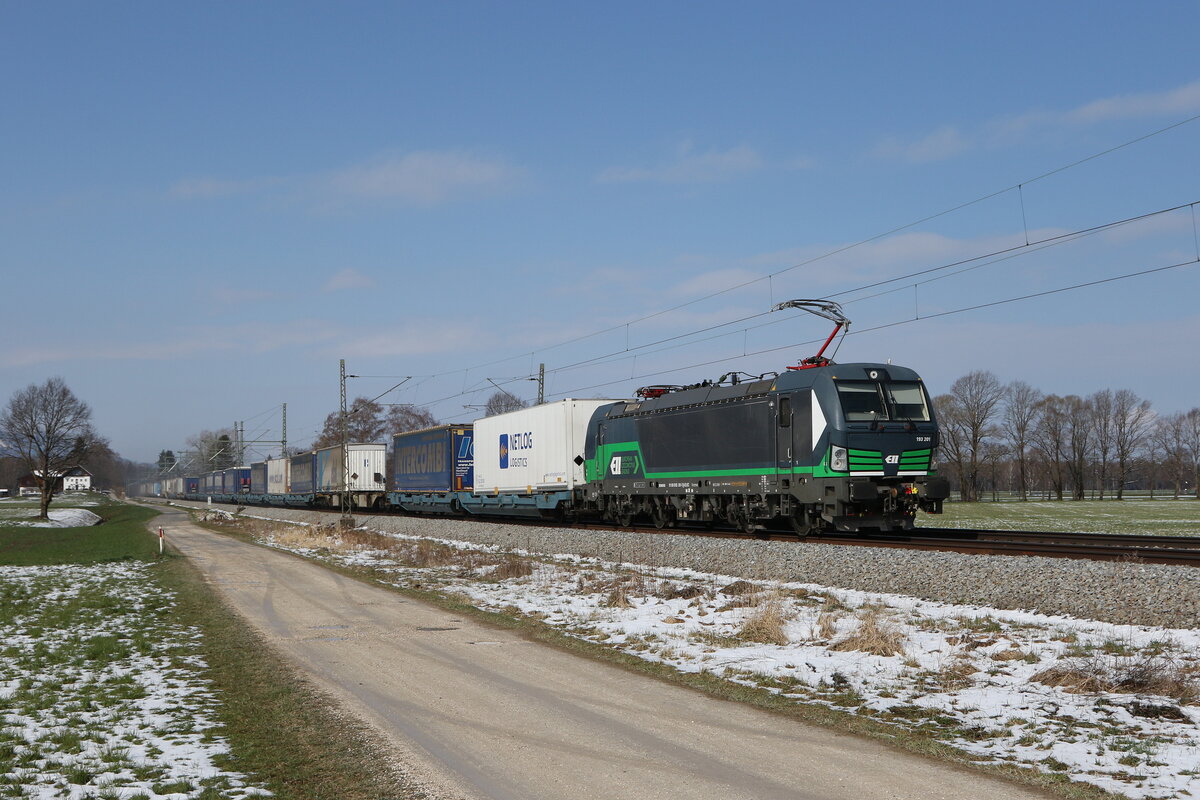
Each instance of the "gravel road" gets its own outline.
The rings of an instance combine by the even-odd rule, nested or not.
[[[172,545],[188,556],[237,611],[274,646],[359,717],[374,725],[396,753],[397,760],[441,797],[505,800],[596,797],[647,800],[889,799],[973,798],[977,800],[1045,797],[1040,793],[892,750],[880,744],[830,732],[733,703],[725,702],[527,641],[518,634],[493,628],[343,577],[305,560],[215,534],[190,524],[182,512],[168,512],[153,523],[166,525]]]

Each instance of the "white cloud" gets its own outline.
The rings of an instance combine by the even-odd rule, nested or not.
[[[878,157],[893,159],[899,159],[913,163],[924,163],[951,158],[969,149],[971,145],[958,129],[952,126],[945,126],[916,141],[905,143],[893,138],[887,139],[877,145],[873,152]]]
[[[1200,113],[1200,80],[1165,92],[1120,95],[1091,102],[1062,114],[1063,121],[1079,124],[1088,124],[1111,119],[1123,119],[1176,114],[1191,114]]]
[[[717,292],[728,291],[735,287],[740,287],[746,284],[754,285],[760,283],[766,286],[766,277],[760,272],[753,272],[748,269],[720,269],[692,276],[675,286],[672,291],[676,294],[686,296],[704,296]]]
[[[327,293],[351,289],[364,289],[376,287],[376,280],[352,268],[346,268],[332,275],[321,290]]]
[[[1108,121],[1200,113],[1200,80],[1166,91],[1118,95],[1091,101],[1070,109],[1054,111],[1035,110],[1013,116],[1003,116],[986,121],[975,130],[965,132],[954,126],[947,125],[911,141],[888,137],[871,150],[875,157],[919,163],[948,159],[979,147],[1000,147],[1009,145],[1038,130],[1066,129]]]
[[[518,170],[502,161],[483,158],[469,153],[454,151],[419,151],[410,153],[383,156],[368,163],[347,168],[333,173],[321,184],[333,194],[356,199],[392,199],[416,205],[429,206],[483,191],[493,191],[510,185],[519,175]]]
[[[761,169],[765,163],[757,151],[746,145],[740,145],[724,151],[712,150],[695,154],[691,141],[684,141],[673,159],[651,167],[611,167],[601,171],[596,180],[600,183],[622,183],[649,182],[673,184],[709,183],[736,178]]]
[[[0,351],[0,367],[23,367],[78,359],[151,361],[209,355],[214,352],[248,352],[261,353],[330,341],[338,335],[337,329],[328,323],[312,319],[298,319],[276,323],[246,323],[235,325],[196,326],[165,333],[160,337],[131,343],[123,339],[114,341],[92,341],[82,350],[76,341],[29,348],[16,348]]]
[[[191,178],[178,181],[168,190],[171,196],[181,199],[212,199],[237,195],[274,193],[277,198],[316,204],[323,207],[339,207],[351,202],[397,202],[417,206],[431,206],[510,188],[522,176],[522,171],[500,159],[482,157],[468,152],[448,150],[384,154],[366,162],[323,173],[229,179],[210,177]]]
[[[329,354],[350,358],[369,358],[413,356],[458,351],[467,351],[485,337],[468,325],[447,326],[444,319],[413,320],[401,326],[385,330],[376,330],[364,335],[354,335],[338,341],[334,347],[328,349]]]

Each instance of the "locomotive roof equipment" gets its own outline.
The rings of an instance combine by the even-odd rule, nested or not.
[[[827,366],[834,363],[832,359],[824,357],[824,353],[827,348],[839,331],[843,331],[843,340],[851,324],[838,303],[834,301],[807,299],[795,299],[777,304],[771,310],[776,311],[792,308],[800,309],[835,322],[835,327],[816,355],[804,359],[795,366],[788,366],[788,370],[800,370]]]

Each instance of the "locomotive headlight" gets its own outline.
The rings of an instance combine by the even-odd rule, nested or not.
[[[848,471],[848,456],[846,448],[837,446],[833,446],[831,450],[831,461],[830,459],[831,469],[837,471]]]

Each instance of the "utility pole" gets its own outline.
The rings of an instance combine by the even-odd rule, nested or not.
[[[350,501],[348,489],[349,456],[348,451],[346,377],[345,360],[340,358],[340,431],[342,471],[341,481],[340,504],[343,526],[349,527],[352,523],[350,516]]]
[[[287,406],[286,402],[282,404],[282,424],[281,447],[281,458],[287,458]]]
[[[538,404],[540,405],[544,403],[544,396],[545,366],[544,362],[539,364],[538,383]]]

